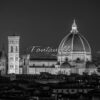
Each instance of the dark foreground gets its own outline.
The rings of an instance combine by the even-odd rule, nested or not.
[[[4,76],[0,76],[0,100],[100,100],[100,76],[92,75],[93,76],[83,75],[84,76],[74,75],[67,76],[65,75],[56,75],[42,74],[40,75],[14,75]]]

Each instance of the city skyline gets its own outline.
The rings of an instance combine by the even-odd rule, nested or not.
[[[78,1],[80,0],[75,1],[69,0],[71,1],[38,1],[38,2],[30,0],[31,1],[23,1],[25,2],[19,1],[15,1],[9,0],[11,1],[4,1],[0,3],[1,4],[0,17],[0,45],[1,47],[3,42],[4,43],[6,48],[7,48],[7,37],[15,33],[21,36],[21,44],[20,42],[21,51],[26,50],[26,48],[27,48],[33,45],[49,46],[53,46],[57,48],[63,37],[64,37],[70,32],[73,19],[76,19],[76,24],[77,22],[78,29],[81,34],[86,37],[90,44],[92,49],[92,52],[95,52],[100,50],[99,43],[99,28],[100,18],[99,20],[100,15],[99,10],[100,12],[99,2],[95,1]]]
[[[99,1],[93,0],[4,0],[0,2],[0,88],[0,100],[16,100],[47,100],[100,100],[100,43],[99,45],[100,39],[100,5]]]

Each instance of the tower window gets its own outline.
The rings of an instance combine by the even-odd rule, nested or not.
[[[18,52],[18,47],[16,45],[16,52]]]
[[[15,67],[12,65],[10,65],[11,70],[13,68]]]
[[[18,69],[18,65],[15,65],[15,70],[17,70]]]
[[[16,57],[15,60],[18,61],[18,57]]]
[[[13,46],[11,46],[11,52],[13,52]]]
[[[11,62],[13,59],[13,57],[10,57]]]

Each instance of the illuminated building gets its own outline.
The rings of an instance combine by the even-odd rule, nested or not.
[[[80,34],[77,29],[77,26],[74,19],[74,22],[72,26],[72,28],[69,34],[66,36],[64,38],[61,42],[58,48],[58,60],[60,63],[60,64],[66,61],[67,60],[69,62],[75,62],[77,60],[83,61],[84,62],[91,61],[91,50],[90,46],[88,42],[85,38],[85,37]]]
[[[57,57],[58,55],[58,62],[60,63],[60,67],[59,65],[58,67],[62,68],[64,63],[66,63],[66,62],[70,64],[70,67],[66,68],[67,66],[65,67],[68,72],[69,69],[70,73],[75,73],[82,74],[87,71],[86,64],[89,60],[90,63],[92,61],[91,54],[91,48],[88,42],[84,36],[80,34],[77,28],[77,26],[75,20],[74,21],[72,25],[72,28],[69,34],[66,36],[64,38],[61,42],[58,48],[58,52]],[[93,68],[94,71],[95,71],[96,68]],[[89,72],[92,73],[93,71]]]
[[[61,74],[59,73],[70,75],[72,73],[82,74],[81,75],[85,72],[86,72],[90,74],[93,73],[97,71],[97,69],[94,64],[89,64],[89,67],[86,66],[87,62],[91,62],[92,60],[91,54],[91,50],[90,46],[88,42],[83,35],[80,34],[77,28],[75,21],[74,21],[72,25],[72,28],[70,32],[61,42],[58,48],[58,50],[57,57],[55,58],[31,58],[31,53],[26,53],[25,55],[21,55],[19,61],[19,42],[20,36],[8,36],[8,74],[13,74],[11,73],[20,74],[40,74],[41,72],[45,72],[53,74]]]
[[[19,42],[20,36],[8,36],[8,74],[13,74],[11,73],[18,74],[19,74]]]

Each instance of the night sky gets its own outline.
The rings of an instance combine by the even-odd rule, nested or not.
[[[7,37],[8,35],[17,34],[21,36],[21,40],[20,44],[21,52],[23,52],[27,48],[33,45],[50,46],[57,48],[62,39],[70,32],[73,21],[75,18],[78,28],[79,32],[84,36],[85,36],[88,41],[90,44],[93,52],[100,51],[100,3],[95,0],[70,0],[4,0],[2,1],[0,0],[0,44],[1,46],[4,42],[6,49],[7,47]]]

